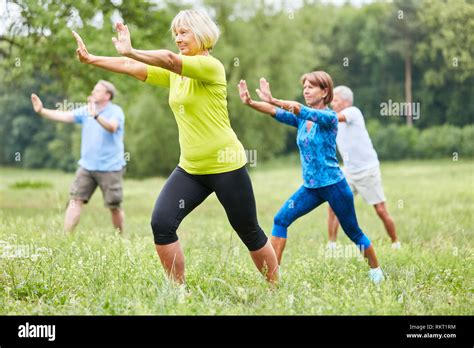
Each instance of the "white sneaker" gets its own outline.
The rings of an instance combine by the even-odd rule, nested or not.
[[[378,267],[369,270],[369,278],[376,284],[378,284],[384,280],[384,275],[380,267]]]
[[[329,241],[326,246],[326,249],[333,250],[337,249],[337,242],[335,242]]]
[[[401,249],[401,245],[400,241],[398,241],[393,243],[392,242],[392,246],[391,244],[392,249],[397,250]]]

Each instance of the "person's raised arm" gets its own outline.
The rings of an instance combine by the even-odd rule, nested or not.
[[[257,111],[268,114],[273,117],[280,122],[296,127],[298,126],[298,121],[296,117],[292,114],[274,106],[266,102],[259,102],[252,100],[245,80],[241,80],[238,85],[239,91],[239,95],[242,102]]]
[[[179,55],[171,51],[163,49],[159,50],[142,50],[134,49],[131,44],[131,36],[128,27],[122,23],[118,22],[115,26],[117,33],[117,38],[112,38],[112,40],[118,53],[121,55],[142,63],[155,66],[160,67],[178,74],[182,74],[182,60]]]
[[[347,119],[345,115],[341,113],[337,113],[337,117],[339,122],[347,122]]]
[[[307,107],[297,102],[293,101],[280,100],[273,97],[270,89],[270,85],[264,78],[260,78],[260,89],[255,90],[259,96],[261,100],[289,111],[301,119],[308,120],[316,123],[322,126],[330,126],[337,123],[337,118],[336,113],[332,110],[327,110],[315,109]]]
[[[116,119],[108,120],[107,120],[103,118],[99,115],[98,114],[95,118],[96,120],[103,128],[112,133],[115,133],[118,129],[119,128],[119,124],[117,120]]]
[[[33,106],[34,111],[43,117],[47,119],[59,122],[70,123],[74,123],[74,117],[72,111],[64,111],[49,109],[44,108],[41,100],[36,94],[32,94],[31,99]]]
[[[260,80],[260,89],[255,89],[260,99],[275,106],[279,107],[292,113],[296,115],[300,114],[301,104],[294,101],[289,101],[277,99],[272,96],[270,88],[270,84],[262,77]]]
[[[125,57],[108,57],[92,55],[88,51],[81,37],[75,31],[71,31],[78,45],[76,52],[80,62],[96,66],[109,71],[126,74],[142,81],[146,80],[147,76],[147,67],[144,63]]]
[[[275,116],[276,112],[276,107],[268,103],[264,102],[259,102],[252,100],[245,80],[241,80],[238,86],[239,92],[239,96],[242,102],[253,109],[262,113],[268,114],[273,117]]]
[[[87,109],[88,114],[95,119],[98,123],[100,125],[106,130],[112,133],[114,133],[118,130],[119,126],[119,123],[117,119],[113,118],[108,120],[104,118],[101,116],[96,104],[95,99],[93,96],[89,96],[87,100],[88,100]]]

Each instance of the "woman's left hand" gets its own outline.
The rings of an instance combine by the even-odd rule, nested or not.
[[[117,22],[115,26],[115,27],[117,31],[117,38],[113,37],[112,40],[118,53],[121,55],[126,56],[132,52],[131,38],[129,33],[128,26],[120,22]]]

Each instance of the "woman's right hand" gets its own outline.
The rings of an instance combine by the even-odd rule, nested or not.
[[[33,106],[35,112],[37,113],[41,113],[43,106],[42,102],[39,97],[35,94],[31,94],[31,99]]]
[[[251,96],[250,96],[247,85],[245,80],[241,80],[238,85],[239,93],[240,98],[243,103],[247,105],[250,105],[252,102]]]
[[[79,61],[86,64],[90,64],[92,60],[93,55],[89,54],[89,53],[81,37],[75,31],[71,31],[77,43],[78,47],[76,51]]]
[[[272,96],[270,88],[270,84],[267,82],[265,78],[261,78],[260,81],[260,89],[256,89],[256,91],[258,95],[261,100],[266,102],[272,104],[274,103],[274,99]]]

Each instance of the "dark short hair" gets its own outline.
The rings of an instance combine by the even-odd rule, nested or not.
[[[322,88],[327,90],[327,94],[323,100],[324,104],[326,105],[330,104],[333,99],[333,82],[331,76],[327,73],[323,71],[315,71],[308,73],[304,74],[301,78],[301,83],[303,84],[307,81],[313,86]]]

